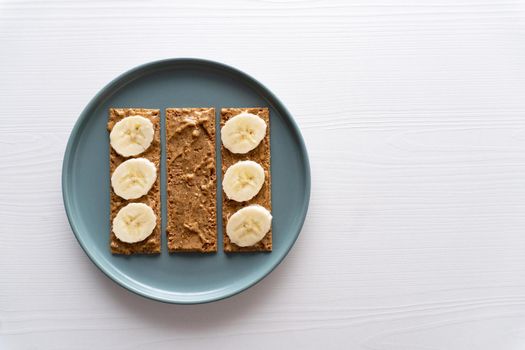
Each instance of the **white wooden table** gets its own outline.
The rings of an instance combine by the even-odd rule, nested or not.
[[[0,349],[280,349],[296,347],[303,349],[432,350],[510,350],[525,349],[525,1],[470,0],[210,1],[70,1],[2,0],[0,10]],[[139,64],[168,57],[202,57],[233,65],[261,80],[280,97],[297,120],[309,149],[312,171],[312,197],[308,217],[297,244],[283,264],[257,286],[233,298],[207,305],[183,306],[161,304],[131,294],[110,281],[89,260],[76,241],[67,222],[61,198],[61,164],[67,138],[81,110],[101,87],[121,72]]]

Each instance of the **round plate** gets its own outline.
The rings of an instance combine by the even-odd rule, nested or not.
[[[299,129],[282,103],[262,84],[239,70],[215,62],[193,59],[169,59],[142,65],[119,76],[100,91],[82,112],[70,136],[64,158],[62,174],[63,199],[70,224],[77,239],[88,256],[106,275],[125,288],[140,295],[165,302],[190,304],[208,302],[228,297],[246,289],[261,280],[281,262],[293,245],[302,227],[308,207],[310,192],[310,173],[308,157]],[[160,109],[162,129],[164,125],[165,109],[169,107],[212,107],[219,111],[223,107],[252,107],[265,106],[270,109],[273,236],[273,252],[266,253],[225,254],[222,250],[222,236],[221,205],[218,206],[218,252],[213,254],[167,254],[166,238],[162,236],[162,251],[160,255],[113,256],[109,249],[109,142],[106,127],[109,107],[135,107]],[[165,200],[165,169],[161,171],[161,192],[163,204]],[[162,207],[162,231],[164,235],[166,211]],[[217,201],[221,204],[221,194],[218,190]],[[220,170],[217,181],[220,186]]]

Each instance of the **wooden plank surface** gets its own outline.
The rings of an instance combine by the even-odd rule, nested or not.
[[[0,349],[234,349],[250,343],[255,350],[287,347],[382,350],[524,349],[525,336],[525,2],[484,0],[258,1],[64,1],[0,1],[0,251]],[[72,235],[62,204],[60,181],[61,164],[67,138],[80,111],[103,85],[125,70],[148,61],[169,57],[201,57],[228,63],[257,77],[281,98],[297,120],[308,147],[312,170],[312,201],[303,232],[287,259],[267,279],[241,295],[217,303],[188,307],[156,303],[130,294],[106,278],[87,258]]]

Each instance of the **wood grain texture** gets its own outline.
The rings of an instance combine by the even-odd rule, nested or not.
[[[393,350],[509,350],[525,348],[525,67],[525,2],[484,0],[392,0],[266,1],[117,1],[12,0],[0,2],[0,165],[0,349],[167,349],[240,348],[249,342],[254,349],[275,348]],[[60,185],[61,164],[67,138],[80,111],[103,85],[128,68],[148,61],[169,57],[201,57],[225,62],[254,75],[282,99],[299,124],[308,148],[312,171],[312,201],[303,232],[287,259],[267,279],[241,295],[216,303],[191,307],[160,304],[132,295],[108,280],[87,258],[73,237],[63,210]]]

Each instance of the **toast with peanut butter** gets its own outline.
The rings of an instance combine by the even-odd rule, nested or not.
[[[215,108],[168,108],[166,112],[167,186],[167,227],[166,232],[169,252],[194,252],[207,253],[216,252],[217,248],[216,179],[215,122]]]
[[[223,248],[225,252],[267,252],[272,250],[271,209],[271,173],[270,165],[271,161],[270,144],[270,116],[268,108],[256,107],[258,108],[221,108],[221,148],[223,183],[222,209],[223,225]],[[232,241],[235,236],[236,243]]]
[[[125,255],[136,254],[158,254],[161,250],[161,231],[160,172],[159,168],[161,152],[160,135],[160,111],[156,109],[130,108],[110,108],[107,128],[110,138],[110,175],[111,179],[110,198],[110,249],[112,253]]]

